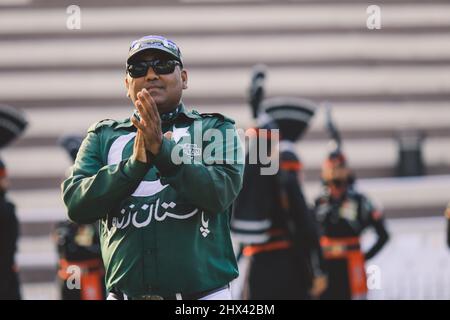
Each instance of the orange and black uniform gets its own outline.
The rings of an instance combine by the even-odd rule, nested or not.
[[[58,276],[61,298],[63,300],[104,300],[106,292],[104,276],[105,272],[100,247],[100,242],[98,228],[98,224],[77,224],[70,221],[64,221],[58,223],[55,227],[53,235],[57,248],[59,257],[58,266]],[[66,135],[61,138],[59,143],[68,153],[74,162],[84,137],[75,135]],[[80,288],[78,289],[66,284],[72,282],[72,278],[75,274],[72,266],[78,267],[80,272]]]
[[[381,212],[375,208],[365,196],[349,188],[340,200],[332,199],[326,192],[315,201],[315,216],[318,223],[321,237],[320,241],[325,261],[325,267],[328,277],[328,287],[320,299],[365,299],[367,292],[367,283],[364,262],[375,256],[388,240],[388,235]],[[373,227],[377,234],[378,238],[376,242],[366,254],[361,251],[360,239],[361,233],[368,227]]]
[[[105,295],[104,268],[100,250],[99,236],[97,230],[98,226],[94,224],[80,225],[67,221],[58,223],[54,233],[59,255],[59,264],[58,277],[60,284],[61,296],[62,300],[105,300]],[[72,288],[66,284],[66,280],[71,281],[70,277],[75,274],[71,266],[75,266],[79,268],[80,272],[80,289]]]
[[[243,299],[308,299],[312,277],[321,274],[320,262],[321,256],[320,247],[312,213],[307,206],[302,191],[298,176],[301,169],[301,164],[294,152],[288,148],[281,148],[280,155],[280,169],[277,175],[261,175],[260,170],[262,165],[246,163],[243,188],[235,203],[232,224],[233,235],[243,246],[242,254],[250,259],[249,269],[245,277],[245,281]]]

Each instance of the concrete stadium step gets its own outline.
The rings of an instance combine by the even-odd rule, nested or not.
[[[373,66],[382,63],[386,60],[394,67],[396,63],[400,64],[403,60],[412,63],[430,63],[441,60],[447,61],[450,54],[450,32],[445,34],[426,34],[392,35],[379,33],[361,34],[346,34],[311,36],[277,34],[268,40],[266,35],[248,37],[241,35],[231,36],[227,35],[195,37],[178,37],[174,39],[181,47],[186,67],[189,69],[197,67],[215,67],[219,66],[230,67],[244,63],[248,64],[263,63],[269,64],[284,61],[292,64],[299,63],[316,65],[323,63],[330,67],[343,62],[361,61]],[[111,39],[104,39],[100,36],[92,39],[73,39],[68,42],[66,38],[46,40],[0,41],[0,50],[4,59],[0,60],[0,70],[29,72],[39,66],[39,70],[69,67],[73,70],[83,67],[89,67],[91,71],[98,71],[98,68],[107,67],[123,71],[129,43],[136,37],[115,37]],[[22,53],[33,51],[33,59],[23,59]],[[272,54],[275,47],[277,54]]]
[[[53,276],[47,282],[42,280],[32,283],[26,282],[21,284],[21,291],[23,300],[60,300],[60,294],[58,290],[57,285]],[[22,274],[20,278],[23,278]]]
[[[443,217],[429,217],[427,218],[403,219],[387,219],[387,226],[391,237],[386,247],[373,259],[368,262],[369,265],[378,267],[381,272],[381,287],[377,290],[371,290],[368,299],[450,299],[449,286],[450,276],[448,272],[450,263],[447,249],[444,244],[445,230],[445,222]],[[59,299],[59,295],[55,280],[56,270],[49,265],[48,267],[22,268],[20,274],[22,282],[21,286],[24,299]],[[365,249],[375,240],[371,231],[363,233],[362,246]],[[245,268],[240,267],[241,274],[245,274]]]
[[[389,66],[393,68],[406,66],[411,67],[440,66],[445,66],[450,65],[450,58],[425,59],[419,58],[404,58],[398,59],[389,57],[387,58],[378,58],[345,58],[315,59],[296,61],[298,60],[288,60],[272,59],[270,62],[268,58],[264,64],[269,68],[289,67],[296,68],[300,67],[304,68],[329,67],[331,72],[334,68],[343,67],[368,67],[370,68],[382,66],[386,67]],[[23,74],[23,73],[47,71],[50,72],[74,71],[83,72],[95,72],[123,70],[124,66],[123,63],[96,65],[86,65],[71,64],[59,65],[55,64],[51,65],[31,65],[29,66],[17,64],[19,65],[6,65],[0,68],[0,72],[13,72]],[[219,68],[224,69],[231,68],[241,68],[252,69],[255,65],[255,61],[229,61],[225,60],[211,62],[205,61],[200,61],[197,63],[189,63],[189,70],[193,69],[202,70],[200,69]]]
[[[31,238],[36,239],[46,239],[47,242],[51,242],[50,236],[54,230],[57,222],[67,220],[67,216],[64,212],[64,208],[52,214],[48,214],[52,211],[43,209],[39,210],[35,210],[21,211],[20,216],[25,219],[20,225],[21,235],[27,239]],[[413,207],[401,207],[396,204],[392,206],[385,207],[380,201],[376,203],[383,208],[386,215],[390,218],[418,217],[423,216],[442,216],[443,208],[442,199],[438,199],[436,203],[430,202],[432,203],[419,204]],[[317,193],[321,186],[314,185],[315,190],[309,192],[311,198],[317,195],[312,193],[313,191]],[[29,265],[30,258],[22,258],[22,261],[25,266]],[[41,213],[45,211],[45,215]],[[55,246],[52,243],[52,248]],[[51,251],[54,249],[48,250]]]
[[[155,31],[152,33],[162,34],[168,38],[175,40],[181,37],[189,36],[198,38],[209,37],[212,35],[220,36],[224,35],[233,36],[246,36],[250,38],[256,36],[278,37],[280,34],[285,35],[292,35],[323,36],[353,34],[363,34],[367,36],[373,35],[376,31],[359,26],[353,27],[342,27],[338,28],[332,27],[319,27],[313,27],[298,29],[294,27],[290,29],[284,27],[282,30],[272,29],[263,30],[261,29],[253,29],[245,31],[241,31],[237,29],[224,31],[210,31],[206,29],[195,31],[186,31],[186,29],[175,32],[166,32],[163,30]],[[440,34],[445,35],[450,32],[450,27],[445,25],[420,25],[416,26],[399,26],[383,27],[382,31],[383,35],[409,35],[414,34],[418,36],[421,35]],[[98,31],[87,33],[75,33],[70,35],[71,40],[84,39],[100,39],[104,40],[122,37],[129,39],[129,42],[144,35],[142,31],[119,31],[112,33],[106,33]],[[53,33],[34,34],[27,33],[21,34],[0,34],[0,41],[20,41],[41,39],[42,40],[59,40],[67,38],[67,35],[59,32]]]
[[[435,216],[442,215],[448,202],[448,186],[450,182],[450,175],[445,176],[425,177],[396,178],[358,179],[357,189],[364,192],[378,204],[383,207],[388,217],[393,218],[416,216],[419,214]],[[61,199],[61,191],[57,188],[44,190],[12,190],[9,195],[16,204],[18,217],[22,224],[28,224],[24,230],[31,235],[42,235],[42,231],[48,232],[53,227],[52,223],[66,219],[65,207]],[[308,201],[311,204],[321,190],[321,183],[317,181],[306,181],[303,188]]]
[[[64,177],[71,164],[70,160],[63,149],[59,147],[37,147],[18,148],[6,150],[2,154],[5,161],[8,165],[11,178],[27,178]],[[366,140],[350,140],[345,142],[344,147],[344,151],[347,155],[351,167],[357,169],[370,168],[374,167],[379,168],[394,168],[398,157],[398,145],[394,139],[372,139],[368,144]],[[423,146],[423,154],[424,162],[429,166],[450,166],[450,137],[444,137],[442,138],[429,138],[424,141]],[[324,141],[301,141],[295,147],[306,168],[311,169],[319,169],[322,162],[328,152],[329,148],[328,144]]]
[[[332,103],[358,103],[362,104],[379,103],[384,103],[388,104],[406,102],[413,102],[426,104],[431,103],[441,103],[450,101],[450,92],[434,93],[414,92],[408,93],[395,93],[373,94],[368,93],[326,94],[297,94],[296,96],[320,102],[323,101],[329,101]],[[87,108],[93,105],[100,107],[105,107],[120,105],[129,105],[129,99],[124,97],[110,98],[77,97],[72,99],[66,98],[57,98],[29,100],[16,99],[6,100],[2,100],[2,104],[12,105],[15,107],[24,109],[68,107],[72,107],[75,105],[79,108]],[[195,96],[184,98],[184,102],[189,106],[195,106],[202,105],[215,106],[229,104],[246,104],[246,99],[245,94],[237,96],[223,96],[219,97]]]
[[[49,237],[31,237],[25,236],[20,240],[19,251],[17,256],[17,260],[20,270],[20,277],[24,285],[35,283],[50,282],[54,283],[56,276],[56,270],[57,258],[56,249]],[[434,234],[435,239],[428,243],[435,247],[442,247],[444,238],[443,234],[445,229],[443,216],[430,217],[393,219],[388,217],[387,224],[388,229],[391,233],[391,241],[383,253],[373,261],[369,262],[387,268],[386,261],[386,255],[399,249],[401,245],[405,251],[405,243],[401,244],[397,242],[403,235],[410,234],[419,234],[423,232]],[[363,234],[363,248],[367,248],[369,244],[373,242],[373,233],[370,231]],[[424,251],[419,255],[427,255]],[[431,224],[426,221],[432,221]],[[389,270],[393,269],[392,265]]]
[[[359,129],[348,131],[341,130],[342,137],[345,141],[350,140],[357,140],[364,139],[370,142],[370,140],[391,139],[397,140],[400,133],[406,129],[406,127],[400,127],[400,128],[381,130],[376,129],[372,131],[361,129]],[[46,147],[53,147],[58,145],[58,140],[61,134],[56,135],[25,136],[10,146],[12,148],[25,148],[37,146]],[[442,127],[428,127],[422,128],[413,126],[411,129],[422,133],[426,137],[446,137],[450,136],[450,128],[446,126]],[[329,141],[329,136],[327,132],[320,130],[322,131],[310,131],[305,134],[304,140],[311,141]],[[77,134],[83,135],[86,134],[86,129],[77,131]],[[68,132],[66,129],[61,132]],[[237,128],[244,128],[240,126]]]
[[[369,299],[379,299],[396,300],[400,299],[419,300],[438,299],[447,301],[450,297],[450,256],[445,242],[446,232],[446,224],[445,217],[438,217],[407,219],[397,219],[388,221],[388,226],[391,236],[390,241],[384,249],[379,254],[369,261],[369,264],[378,267],[382,277],[380,290],[372,290]]]
[[[152,6],[194,6],[215,5],[219,6],[228,5],[234,6],[239,5],[257,4],[259,6],[276,4],[280,5],[299,4],[329,5],[350,4],[360,4],[365,2],[361,0],[280,0],[276,1],[270,0],[152,0]],[[39,8],[37,9],[61,7],[61,2],[57,0],[2,0],[0,7],[9,8]],[[114,7],[132,7],[148,5],[148,1],[142,0],[130,0],[126,2],[122,0],[109,0],[107,5]],[[423,1],[417,0],[379,0],[376,4],[423,4]],[[100,7],[104,6],[104,2],[100,0],[81,0],[76,3],[83,7]],[[427,3],[432,4],[446,4],[446,0],[428,0]]]
[[[50,234],[40,236],[36,237],[30,237],[25,234],[19,238],[18,249],[18,254],[16,257],[16,262],[20,268],[27,268],[52,267],[52,268],[56,267],[57,261],[57,256],[56,245],[52,241]]]
[[[329,10],[324,10],[324,5],[294,5],[284,6],[274,5],[258,6],[257,11],[253,5],[243,6],[209,6],[203,5],[199,7],[154,7],[146,6],[142,7],[104,8],[82,8],[82,27],[77,33],[130,31],[153,30],[154,33],[184,32],[202,31],[206,29],[210,32],[217,31],[276,29],[277,30],[309,28],[319,27],[324,28],[356,27],[362,30],[366,29],[367,10],[368,4],[334,5],[329,6]],[[48,33],[62,33],[68,35],[73,31],[66,28],[67,15],[66,7],[46,9],[4,9],[0,14],[0,34],[17,35],[25,33],[31,34]],[[434,5],[400,5],[384,5],[382,11],[383,27],[440,26],[450,26],[447,15],[449,5],[438,4]],[[147,19],[151,12],[152,19]],[[21,22],[27,20],[27,25]]]
[[[26,221],[20,223],[20,231],[21,237],[37,238],[38,237],[46,237],[50,238],[55,228],[57,222],[66,220],[67,218],[65,215],[56,221],[51,220],[47,220],[43,217],[41,221]],[[49,219],[54,219],[53,217]]]
[[[381,104],[357,105],[334,104],[334,117],[344,141],[364,139],[368,141],[382,139],[396,140],[400,133],[406,130],[418,130],[428,138],[450,137],[450,109],[447,103],[413,104],[400,103],[388,105]],[[18,148],[41,147],[54,147],[58,145],[58,139],[64,134],[74,134],[85,135],[88,127],[100,119],[123,119],[129,116],[130,107],[122,106],[109,108],[95,107],[88,108],[90,112],[80,112],[78,107],[54,109],[48,108],[27,110],[26,112],[29,123],[28,129],[24,135],[10,146],[10,150]],[[252,127],[255,122],[251,117],[249,108],[245,105],[227,105],[215,107],[195,107],[200,112],[220,112],[235,120],[237,129],[246,129]],[[324,128],[324,109],[319,106],[303,141],[320,141],[324,143],[330,139]],[[61,120],[49,126],[47,121],[54,118],[61,119],[70,119],[70,121]]]
[[[64,178],[60,176],[54,176],[36,177],[25,176],[21,177],[16,177],[12,179],[12,185],[11,190],[17,191],[30,190],[36,190],[54,188],[59,188]],[[386,177],[397,177],[398,175],[395,167],[386,167],[376,166],[378,167],[356,168],[354,169],[354,173],[358,178],[367,179]],[[426,166],[425,174],[430,177],[450,174],[448,165],[438,165]],[[311,169],[305,169],[303,172],[305,182],[316,181],[320,178],[320,168],[315,168]]]
[[[401,102],[397,103],[332,103],[333,117],[337,126],[344,136],[352,136],[355,131],[360,136],[364,132],[363,136],[368,139],[372,136],[385,132],[393,133],[407,129],[415,129],[433,132],[438,128],[450,128],[450,103],[446,102],[439,103],[435,102],[424,103],[408,102]],[[126,105],[102,107],[93,105],[82,109],[78,106],[74,105],[70,107],[41,108],[25,109],[26,116],[29,122],[29,126],[23,137],[16,141],[10,148],[17,148],[33,146],[33,139],[49,140],[43,146],[55,146],[56,138],[67,133],[85,134],[88,127],[94,123],[103,119],[123,119],[129,116],[133,108],[129,101]],[[252,118],[250,108],[247,104],[226,104],[213,106],[201,105],[192,107],[188,105],[188,109],[194,109],[200,112],[209,113],[219,112],[235,120],[237,128],[247,129],[254,126],[255,122]],[[325,117],[324,108],[319,105],[304,140],[328,138],[324,135]],[[54,121],[51,126],[48,125],[49,119],[59,119],[59,121]],[[429,136],[439,136],[437,131]]]
[[[43,233],[38,236],[31,236],[22,233],[18,245],[18,251],[16,255],[16,260],[19,270],[20,279],[22,283],[27,285],[38,282],[52,282],[56,283],[57,261],[58,258],[56,246],[52,240],[49,233]]]
[[[338,97],[359,96],[377,96],[383,98],[387,95],[413,97],[419,94],[430,96],[450,95],[450,66],[432,66],[428,67],[398,67],[393,69],[389,67],[363,68],[333,68],[332,77],[329,68],[277,68],[269,70],[269,75],[267,81],[267,92],[269,96],[275,95],[314,96],[321,97],[334,96]],[[0,73],[0,95],[4,101],[14,105],[18,102],[32,104],[38,100],[76,99],[81,97],[91,99],[124,99],[125,92],[123,72],[99,72],[92,73],[72,72],[37,72],[26,75],[27,86],[10,86],[11,83],[22,83],[24,75],[11,72]],[[250,69],[230,68],[226,70],[221,69],[195,70],[190,71],[189,89],[185,91],[186,99],[195,98],[218,99],[218,100],[238,98],[244,99],[248,85]]]

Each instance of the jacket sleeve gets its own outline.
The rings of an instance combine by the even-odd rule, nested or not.
[[[386,228],[383,216],[381,210],[373,206],[373,205],[367,198],[363,197],[362,202],[363,209],[367,212],[369,219],[369,223],[374,229],[377,235],[377,240],[364,255],[366,260],[373,258],[385,245],[389,239],[389,234]]]
[[[136,161],[131,158],[123,161],[115,165],[105,165],[102,160],[101,149],[101,137],[102,131],[101,128],[97,130],[89,130],[87,136],[82,143],[70,175],[62,184],[63,200],[67,208],[69,218],[76,223],[91,223],[106,216],[110,210],[116,206],[134,191],[149,169],[149,165]]]
[[[176,190],[178,194],[200,208],[212,213],[220,213],[229,208],[237,196],[242,187],[243,173],[243,153],[240,142],[233,124],[228,121],[221,121],[213,128],[219,130],[224,138],[222,141],[213,141],[205,145],[204,151],[207,146],[213,144],[214,154],[207,156],[203,153],[202,161],[193,161],[189,163],[184,162],[178,163],[172,160],[172,154],[177,152],[175,141],[164,138],[160,151],[157,155],[152,157],[152,162],[160,172],[162,184],[168,184]],[[233,132],[232,137],[226,137],[225,131]]]

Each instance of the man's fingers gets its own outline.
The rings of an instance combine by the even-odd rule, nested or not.
[[[147,103],[148,107],[148,113],[152,120],[158,122],[157,120],[159,117],[158,109],[154,100],[151,96],[147,89],[143,89],[142,91],[143,95],[144,98]]]
[[[144,126],[133,116],[131,116],[131,118],[130,118],[132,123],[133,123],[134,126],[141,130],[144,130]]]
[[[151,114],[150,116],[149,111],[150,107],[146,107],[147,104],[148,106],[148,103],[144,96],[142,92],[139,92],[137,95],[138,101],[136,101],[136,106],[138,109],[141,115],[141,119],[143,119],[145,123],[149,123],[152,119]]]

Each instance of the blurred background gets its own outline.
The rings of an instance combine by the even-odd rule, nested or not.
[[[81,8],[81,29],[67,28],[72,14],[66,11],[70,3],[53,0],[0,0],[0,102],[24,110],[30,126],[24,135],[0,154],[8,166],[11,179],[10,197],[16,204],[21,225],[18,259],[22,291],[24,299],[58,299],[56,276],[57,252],[50,235],[55,222],[66,219],[59,186],[72,162],[57,142],[61,134],[84,134],[91,124],[102,119],[128,117],[133,109],[126,97],[124,88],[125,60],[130,42],[144,35],[161,34],[172,39],[180,46],[189,75],[189,88],[185,93],[185,103],[201,112],[220,112],[236,120],[239,129],[254,126],[246,97],[253,65],[263,62],[267,67],[266,96],[287,95],[308,98],[320,104],[327,101],[333,106],[334,119],[342,134],[349,163],[356,173],[360,190],[384,208],[391,240],[378,256],[367,263],[380,267],[381,288],[369,292],[370,299],[450,299],[450,252],[446,246],[444,209],[450,198],[450,6],[449,1],[381,0],[376,3],[381,9],[381,30],[369,30],[366,25],[368,2],[361,0],[128,0],[80,0],[75,3]],[[324,127],[324,112],[319,108],[307,134],[297,146],[304,165],[304,186],[307,197],[311,203],[320,191],[320,166],[327,154],[328,140]],[[365,242],[370,243],[372,235],[368,232],[364,237]]]

